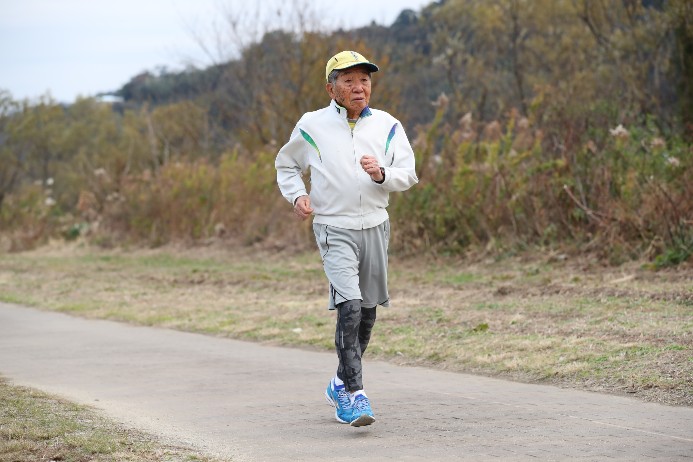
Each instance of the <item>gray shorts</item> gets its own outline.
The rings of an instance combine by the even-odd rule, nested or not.
[[[313,228],[317,243],[323,262],[324,270],[330,285],[329,309],[335,309],[338,304],[348,300],[361,300],[362,308],[372,308],[378,305],[389,307],[389,297],[387,287],[387,271],[388,259],[387,255],[390,233],[389,219],[377,226],[362,230],[352,230],[314,223]]]

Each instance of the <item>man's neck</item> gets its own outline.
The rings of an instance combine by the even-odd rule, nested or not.
[[[347,119],[354,121],[359,119],[363,113],[368,107],[368,106],[360,110],[352,110],[348,108],[347,108],[338,102],[339,101],[334,100],[336,105],[341,110],[345,110],[347,115]]]

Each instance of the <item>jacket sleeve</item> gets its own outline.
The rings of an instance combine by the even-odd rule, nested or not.
[[[282,195],[293,205],[298,197],[308,194],[302,177],[304,172],[308,170],[307,159],[307,151],[309,147],[305,141],[300,135],[298,125],[294,129],[289,140],[278,152],[275,162],[275,167],[277,171],[277,182]]]
[[[385,179],[381,186],[388,192],[396,192],[405,191],[418,182],[418,180],[415,169],[415,158],[413,150],[403,129],[396,131],[393,141],[395,142],[393,163],[389,166],[384,166],[385,175]]]

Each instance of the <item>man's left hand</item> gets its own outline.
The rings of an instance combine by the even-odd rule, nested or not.
[[[384,178],[383,173],[377,160],[374,156],[365,155],[360,158],[360,163],[364,171],[370,176],[372,180],[378,182],[382,182]]]

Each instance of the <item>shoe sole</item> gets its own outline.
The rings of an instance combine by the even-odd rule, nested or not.
[[[341,419],[338,414],[338,410],[336,405],[334,401],[329,395],[326,390],[324,394],[329,405],[335,408],[335,418],[339,423],[348,424],[349,424],[349,422]]]
[[[326,399],[328,403],[328,404],[335,408],[337,407],[335,403],[331,397],[329,395],[327,391],[326,390],[324,394]]]
[[[341,419],[338,414],[338,410],[335,410],[335,419],[340,423],[345,424],[349,424],[349,422]]]
[[[350,423],[351,426],[356,427],[366,426],[371,424],[375,422],[375,418],[372,416],[365,414],[360,416],[356,419]]]

